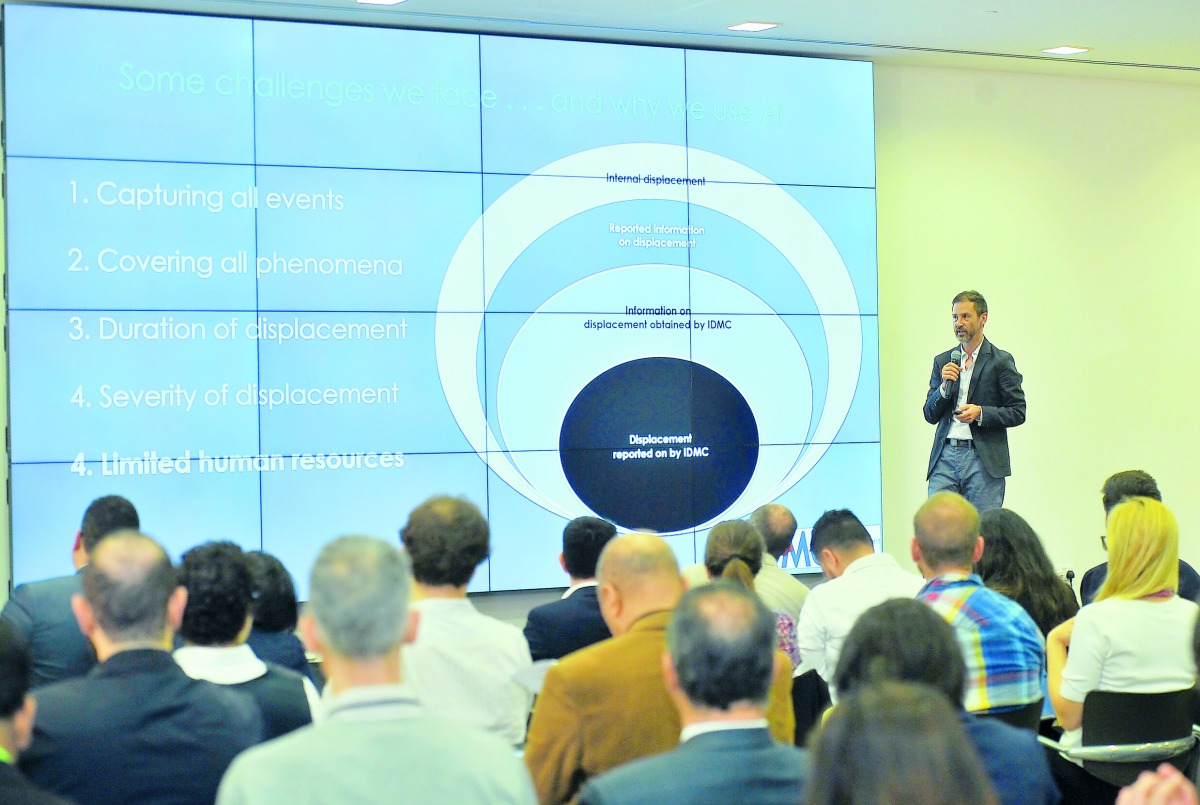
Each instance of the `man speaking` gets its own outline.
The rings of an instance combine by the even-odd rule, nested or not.
[[[1003,505],[1006,477],[1011,474],[1007,429],[1022,424],[1027,416],[1021,375],[1017,370],[1012,355],[996,347],[983,337],[989,310],[984,297],[976,291],[965,291],[954,297],[952,307],[954,332],[960,346],[935,356],[924,412],[925,420],[937,426],[927,473],[929,495],[942,491],[953,491],[968,499],[980,512]]]

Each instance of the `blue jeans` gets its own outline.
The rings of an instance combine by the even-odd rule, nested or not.
[[[928,495],[943,491],[956,492],[964,497],[981,512],[1002,506],[1005,492],[1005,477],[996,478],[988,473],[974,448],[965,446],[953,446],[945,444],[928,480]]]

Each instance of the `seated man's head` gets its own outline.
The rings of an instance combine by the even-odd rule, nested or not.
[[[962,707],[966,676],[965,662],[951,626],[927,604],[913,599],[893,599],[872,607],[859,617],[845,640],[833,679],[839,699],[860,687],[884,680],[893,680],[921,683],[940,691],[957,709]]]
[[[253,578],[255,594],[253,627],[268,632],[290,632],[296,628],[298,620],[298,602],[292,577],[280,560],[271,554],[259,551],[250,551],[245,554]]]
[[[752,591],[730,582],[720,581],[691,590],[684,594],[672,615],[667,634],[668,653],[664,657],[664,675],[673,698],[687,720],[687,710],[728,711],[738,708],[761,711],[766,707],[774,671],[775,619]]]
[[[30,743],[36,706],[34,700],[29,694],[32,672],[32,659],[25,642],[10,622],[0,618],[0,746],[13,755],[25,749]]]
[[[250,630],[254,600],[253,578],[246,556],[238,545],[231,542],[210,542],[191,549],[184,554],[179,569],[180,583],[187,589],[188,597],[179,633],[188,644],[203,646],[233,646],[244,642]]]
[[[1102,488],[1102,502],[1106,515],[1118,504],[1126,499],[1134,497],[1146,497],[1161,502],[1162,497],[1156,482],[1154,478],[1144,471],[1140,470],[1127,470],[1115,474],[1106,479]]]
[[[825,511],[813,527],[810,539],[810,552],[829,579],[840,577],[851,563],[862,556],[874,554],[874,544],[870,534],[857,516],[847,509]]]
[[[112,532],[98,543],[83,571],[83,595],[73,596],[72,607],[83,633],[91,639],[101,661],[121,650],[140,647],[169,648],[176,628],[181,620],[187,596],[165,551],[151,538],[135,531]]]
[[[563,569],[574,579],[583,581],[593,579],[596,574],[596,567],[601,553],[606,545],[617,533],[614,525],[602,519],[590,516],[583,516],[571,520],[563,530],[563,549],[560,559]]]
[[[398,681],[399,665],[397,657],[401,644],[412,636],[413,629],[408,609],[410,590],[408,557],[397,548],[379,539],[363,536],[343,536],[322,547],[312,569],[308,602],[299,624],[308,647],[325,656],[331,684],[340,684],[339,670],[348,664],[377,662],[391,657],[391,662],[382,663],[393,670]]]
[[[980,533],[980,517],[976,508],[962,496],[952,492],[939,492],[931,496],[918,510],[914,518],[914,538],[912,542],[912,558],[927,578],[943,573],[952,572],[970,573],[974,564],[982,556],[984,545]]]
[[[487,521],[475,505],[463,498],[438,496],[429,499],[413,510],[400,533],[402,542],[411,561],[413,575],[418,584],[428,587],[466,588],[477,566],[489,556],[489,529]]]
[[[74,556],[77,569],[88,562],[91,553],[101,538],[114,531],[123,530],[138,530],[140,526],[139,515],[131,502],[121,496],[111,495],[98,498],[89,505],[84,514],[74,547]]]
[[[763,538],[767,553],[778,559],[791,549],[794,536],[797,529],[797,521],[790,511],[781,504],[769,503],[757,508],[749,518],[749,522]]]
[[[598,595],[602,616],[613,635],[622,635],[638,620],[649,613],[674,609],[683,591],[678,563],[669,545],[661,538],[652,534],[636,533],[617,537],[609,541],[602,553],[597,567]]]

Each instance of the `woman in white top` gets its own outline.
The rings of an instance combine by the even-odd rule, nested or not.
[[[1062,744],[1079,746],[1085,696],[1093,690],[1144,693],[1167,692],[1191,687],[1196,681],[1196,666],[1192,651],[1191,639],[1200,610],[1195,603],[1175,595],[1178,585],[1178,531],[1174,516],[1161,502],[1141,496],[1124,501],[1110,511],[1107,524],[1108,576],[1092,604],[1083,607],[1076,617],[1051,630],[1047,637],[1048,689],[1058,719],[1064,730]],[[1065,767],[1055,764],[1056,773]]]

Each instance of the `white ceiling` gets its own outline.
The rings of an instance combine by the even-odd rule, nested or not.
[[[664,44],[870,59],[879,62],[1029,71],[1200,83],[1200,0],[863,0],[836,0],[820,3],[786,0],[603,0],[592,3],[570,0],[411,0],[393,7],[362,6],[353,0],[108,0],[103,5],[232,15]],[[735,34],[725,28],[747,20],[777,21],[781,26],[763,34]],[[1093,50],[1082,56],[1063,58],[1042,55],[1042,49],[1065,44],[1085,46]]]

